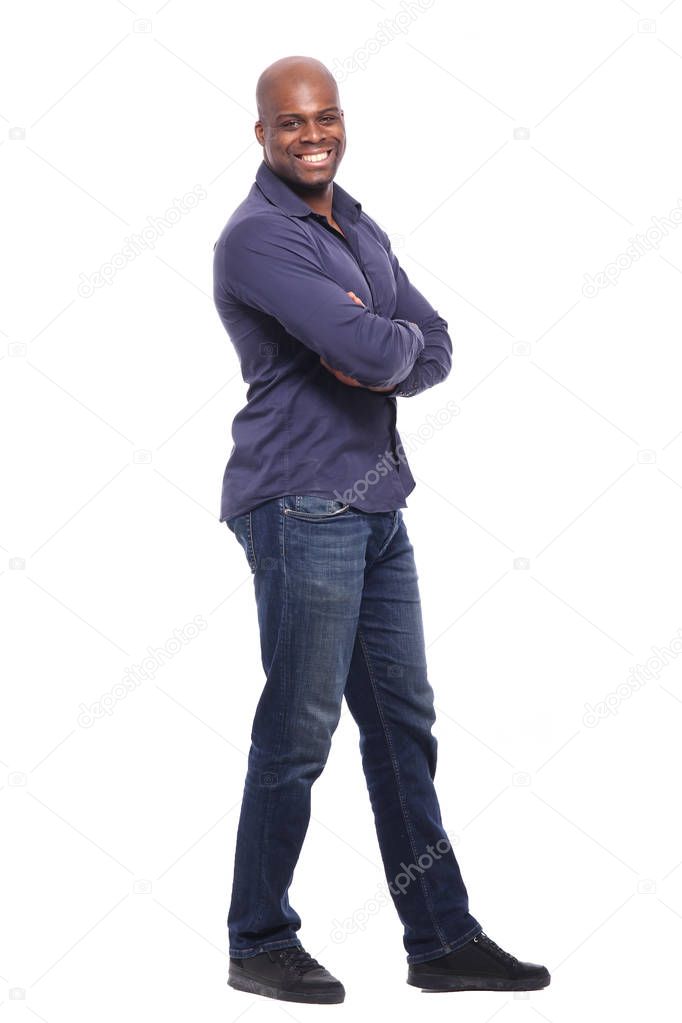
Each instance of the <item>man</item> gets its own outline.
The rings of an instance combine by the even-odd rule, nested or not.
[[[229,984],[237,989],[291,1001],[327,1003],[344,1001],[344,986],[307,952],[296,934],[302,923],[287,896],[309,822],[312,784],[324,769],[344,697],[359,729],[361,755],[387,881],[404,933],[409,983],[430,990],[530,990],[546,986],[551,979],[545,967],[519,961],[492,941],[469,911],[467,891],[443,825],[433,781],[436,767],[433,690],[428,681],[417,573],[401,509],[415,485],[396,430],[396,397],[415,395],[443,380],[450,373],[452,348],[445,321],[410,282],[391,249],[388,236],[352,196],[333,181],[346,147],[344,120],[335,79],[320,61],[295,55],[268,66],[258,79],[256,136],[264,151],[251,191],[228,220],[214,248],[214,299],[248,384],[247,403],[232,422],[233,444],[223,482],[221,517],[243,547],[254,582],[265,683],[255,713],[237,837],[231,903],[229,911]]]

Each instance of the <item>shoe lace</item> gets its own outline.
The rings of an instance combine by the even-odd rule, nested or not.
[[[518,959],[510,953],[504,950],[485,933],[483,932],[473,938],[474,942],[480,943],[499,959],[507,961],[511,963],[517,963]]]
[[[322,965],[304,949],[297,946],[284,948],[277,953],[283,964],[301,974],[320,967]]]

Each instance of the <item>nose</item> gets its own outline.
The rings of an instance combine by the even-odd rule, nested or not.
[[[303,141],[308,141],[316,143],[325,138],[324,129],[312,121],[306,123],[300,134],[299,138]]]

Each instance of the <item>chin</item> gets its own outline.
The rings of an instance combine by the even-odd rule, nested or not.
[[[297,172],[297,181],[303,184],[308,184],[314,187],[319,187],[319,185],[332,181],[336,172],[336,165],[323,171],[321,170],[316,173],[311,173],[303,169]]]

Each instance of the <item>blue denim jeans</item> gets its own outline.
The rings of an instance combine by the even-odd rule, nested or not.
[[[310,820],[311,788],[326,764],[344,696],[359,730],[362,764],[390,895],[404,928],[403,941],[409,963],[423,962],[457,949],[483,929],[469,912],[467,891],[443,825],[434,784],[437,741],[431,730],[435,720],[433,690],[428,680],[418,582],[413,552],[401,510],[367,513],[336,499],[307,495],[289,495],[272,499],[226,521],[242,547],[253,577],[265,682],[255,712],[237,836],[231,902],[228,915],[229,955],[235,959],[302,943],[297,936],[302,919],[288,901],[288,892]]]

